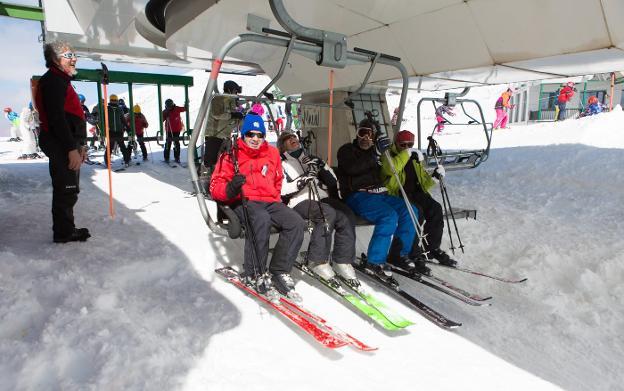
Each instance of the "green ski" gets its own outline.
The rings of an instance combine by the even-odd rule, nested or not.
[[[296,262],[296,267],[309,276],[320,282],[339,296],[351,304],[358,310],[369,317],[379,325],[387,330],[399,330],[414,324],[412,322],[394,313],[384,304],[369,294],[362,294],[355,289],[356,294],[351,293],[342,287],[342,286],[337,280],[329,281],[325,280],[316,274],[307,266]]]

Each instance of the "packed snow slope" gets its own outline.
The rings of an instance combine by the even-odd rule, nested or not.
[[[77,226],[90,228],[93,236],[86,243],[52,244],[50,209],[51,186],[45,161],[18,161],[18,144],[0,141],[0,390],[207,390],[272,390],[285,387],[296,390],[376,390],[399,389],[448,390],[623,390],[624,264],[624,173],[624,112],[619,110],[596,117],[494,131],[491,159],[476,169],[448,172],[447,185],[453,206],[478,209],[478,219],[457,221],[467,253],[456,255],[463,265],[494,274],[529,278],[525,284],[511,285],[451,271],[435,270],[436,274],[470,291],[494,296],[492,307],[470,307],[403,279],[405,289],[464,326],[452,332],[442,330],[375,285],[367,284],[372,292],[416,324],[400,334],[382,331],[294,272],[305,306],[379,350],[366,355],[350,349],[328,350],[212,273],[216,266],[241,264],[243,242],[212,235],[202,220],[195,200],[185,192],[191,189],[187,170],[161,164],[162,152],[152,143],[149,162],[112,175],[115,217],[108,216],[108,173],[100,166],[83,166],[80,197],[75,210]],[[437,137],[443,149],[476,139],[472,129],[458,129]],[[372,230],[358,228],[358,252],[365,251]]]

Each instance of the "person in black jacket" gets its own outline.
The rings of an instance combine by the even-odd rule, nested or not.
[[[85,146],[86,132],[85,117],[78,96],[70,82],[76,71],[77,57],[68,43],[61,41],[44,44],[44,57],[48,70],[39,81],[35,96],[36,107],[39,112],[40,126],[41,131],[39,141],[41,149],[49,158],[49,170],[52,181],[53,193],[52,199],[53,241],[59,243],[86,240],[91,236],[87,228],[75,228],[73,208],[78,200],[80,167],[87,157]]]
[[[391,141],[385,136],[379,135],[375,137],[375,123],[367,118],[360,122],[356,139],[351,143],[341,146],[337,155],[341,195],[349,207],[358,215],[373,223],[375,227],[368,248],[368,262],[366,267],[382,278],[386,278],[392,276],[391,268],[386,262],[393,236],[401,240],[402,246],[399,254],[404,258],[409,254],[416,232],[403,199],[388,194],[380,174],[379,156],[375,148],[375,140],[377,145],[377,149],[382,153],[390,147]],[[414,212],[418,215],[418,209],[413,207]]]
[[[128,166],[131,159],[131,152],[130,148],[127,148],[124,139],[124,133],[127,127],[123,110],[118,104],[119,101],[117,95],[112,94],[109,99],[108,110],[108,122],[111,154],[118,144],[122,154],[125,166]],[[105,163],[108,165],[107,155],[105,155]]]

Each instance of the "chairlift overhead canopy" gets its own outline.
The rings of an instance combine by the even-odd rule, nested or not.
[[[307,1],[283,0],[290,15],[301,25],[347,35],[347,48],[359,47],[400,57],[411,78],[409,87],[431,90],[603,73],[624,69],[624,3],[619,0],[326,0]],[[146,0],[131,0],[124,2],[105,2],[93,0],[46,0],[44,4],[48,37],[67,39],[81,53],[97,60],[112,60],[208,69],[216,53],[232,37],[246,32],[250,14],[257,20],[266,19],[271,29],[283,30],[271,12],[269,1],[251,0],[159,0],[164,16],[164,33],[152,24],[145,15]],[[284,49],[248,42],[232,51],[224,67],[243,72],[277,74]],[[301,54],[293,54],[279,85],[287,94],[322,90],[328,84],[327,68],[320,67]],[[335,70],[335,88],[347,88],[358,85],[368,70],[365,64]],[[371,76],[371,82],[384,83],[401,77],[393,67],[377,66]]]

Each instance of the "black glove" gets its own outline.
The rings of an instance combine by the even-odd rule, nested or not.
[[[308,172],[307,173],[299,177],[297,181],[297,188],[300,190],[304,188],[307,184],[316,178],[316,173],[312,173]]]
[[[246,177],[240,174],[236,174],[232,179],[226,186],[226,195],[228,199],[232,199],[236,197],[241,191],[243,185],[246,181]]]
[[[231,112],[231,119],[233,119],[242,120],[244,116],[245,115],[241,112],[235,111],[236,112]]]
[[[418,162],[422,162],[424,161],[424,157],[421,151],[420,150],[416,150],[411,153],[411,159],[412,159]]]
[[[380,152],[383,153],[388,149],[390,148],[391,143],[390,139],[386,136],[381,135],[377,139],[377,147]]]

